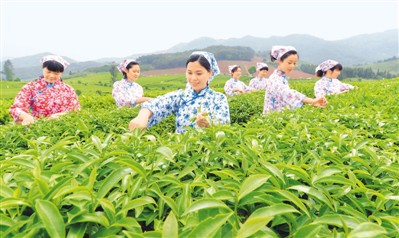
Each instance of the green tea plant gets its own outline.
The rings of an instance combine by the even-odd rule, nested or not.
[[[174,134],[174,118],[169,118],[159,125],[144,131],[128,132],[128,122],[138,114],[138,108],[116,108],[111,96],[83,95],[79,97],[82,105],[81,111],[68,114],[58,120],[42,120],[28,127],[8,122],[0,126],[1,138],[0,167],[0,237],[299,237],[397,237],[399,226],[399,104],[397,98],[399,79],[353,83],[360,89],[337,96],[328,96],[328,108],[321,109],[308,106],[293,111],[289,110],[262,115],[264,93],[260,92],[229,98],[232,124],[198,130],[190,129],[184,134]],[[315,81],[293,82],[299,91],[311,92]]]

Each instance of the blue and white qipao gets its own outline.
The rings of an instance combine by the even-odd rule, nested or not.
[[[152,112],[152,116],[150,117],[148,127],[150,127],[158,123],[163,119],[172,114],[175,114],[176,118],[176,133],[182,133],[186,131],[185,127],[189,126],[195,128],[199,128],[195,120],[198,113],[207,112],[212,124],[230,124],[230,117],[229,108],[226,96],[223,93],[215,92],[207,86],[198,93],[191,88],[184,90],[180,90],[168,93],[146,102],[142,104],[142,108],[146,108]]]

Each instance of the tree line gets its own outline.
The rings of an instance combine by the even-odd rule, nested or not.
[[[15,77],[14,68],[12,63],[9,59],[7,60],[6,60],[3,66],[3,70],[1,72],[1,79],[3,79],[3,75],[4,75],[4,79],[8,81],[21,81],[20,79]]]
[[[157,54],[142,56],[137,59],[141,66],[142,71],[145,71],[155,69],[167,69],[172,68],[185,67],[185,63],[190,54],[196,50],[193,50],[175,53]],[[236,46],[232,47],[219,45],[220,46],[212,46],[199,50],[204,51],[213,52],[217,60],[234,60],[249,61],[256,55],[261,57],[265,56],[265,52],[255,52],[252,48],[248,47]],[[344,67],[339,78],[341,79],[346,78],[357,78],[372,79],[393,78],[399,76],[388,71],[384,70],[379,70],[375,71],[370,67]],[[4,64],[3,69],[1,72],[2,78],[8,81],[22,81],[15,76],[13,64],[10,60],[6,60]],[[113,63],[101,66],[89,68],[84,71],[89,72],[105,72],[109,71],[111,74],[111,83],[115,81],[117,72],[115,61]],[[314,71],[317,65],[305,63],[301,63],[298,70],[314,75]],[[398,58],[394,57],[381,61],[383,62],[395,60]],[[256,71],[255,67],[252,67],[250,73],[254,73],[251,71]],[[266,63],[273,65],[270,61]]]
[[[192,50],[188,51],[181,52],[175,53],[155,54],[138,57],[137,60],[143,68],[148,70],[153,69],[167,69],[172,68],[185,67],[185,63],[187,59],[192,52],[197,50]],[[212,52],[217,60],[238,60],[249,61],[255,56],[255,52],[252,48],[248,47],[237,46],[233,47],[218,45],[220,46],[211,46],[200,50],[205,51]]]

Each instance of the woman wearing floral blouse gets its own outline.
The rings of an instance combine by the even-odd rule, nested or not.
[[[341,64],[336,61],[332,60],[327,60],[322,63],[316,68],[316,76],[322,78],[317,81],[314,88],[315,96],[318,97],[323,97],[327,95],[334,94],[339,94],[348,92],[350,90],[354,89],[354,86],[347,84],[341,82],[337,79],[341,72],[343,68]]]
[[[115,100],[118,107],[126,106],[129,107],[133,107],[137,105],[147,101],[152,98],[144,97],[143,88],[136,82],[140,74],[140,67],[138,63],[133,60],[127,59],[118,65],[118,70],[124,75],[123,79],[114,83],[113,86],[112,95]]]
[[[206,52],[201,51],[197,52],[193,52],[186,63],[186,78],[191,87],[185,90],[174,91],[158,97],[142,104],[141,109],[137,117],[132,120],[129,124],[130,131],[136,128],[144,128],[153,126],[172,113],[176,115],[176,132],[181,133],[185,132],[185,127],[202,128],[211,126],[213,124],[226,124],[230,123],[230,116],[228,104],[226,96],[209,88],[209,83],[215,75],[220,73],[218,66],[213,54]]]
[[[250,80],[249,87],[253,88],[256,90],[263,90],[265,89],[265,85],[267,80],[266,76],[269,69],[267,64],[262,62],[258,62],[256,68],[258,74],[256,75],[258,76]]]
[[[242,73],[240,66],[236,65],[230,65],[232,66],[228,66],[230,72],[232,76],[228,81],[226,81],[224,88],[226,95],[231,96],[250,92],[255,90],[253,88],[249,87],[243,82],[238,79],[241,77],[241,71]]]
[[[61,78],[62,74],[69,64],[69,63],[59,56],[49,55],[41,59],[43,75],[36,80],[25,85],[22,88],[15,98],[14,103],[10,109],[10,113],[16,122],[26,125],[34,123],[34,120],[44,117],[52,119],[63,115],[70,111],[81,109],[78,98],[73,88],[69,85],[65,84]]]
[[[269,78],[266,83],[266,91],[264,101],[264,108],[263,113],[267,113],[271,111],[278,111],[282,110],[286,108],[292,109],[301,107],[305,103],[310,104],[316,107],[323,107],[327,104],[327,100],[323,97],[318,98],[314,99],[306,97],[305,95],[297,91],[290,88],[287,81],[286,77],[286,73],[292,72],[296,65],[298,60],[298,56],[297,52],[295,48],[291,46],[273,46],[271,52],[271,58],[272,62],[277,60],[278,66],[273,73]]]

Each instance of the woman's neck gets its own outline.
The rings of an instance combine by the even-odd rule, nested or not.
[[[329,78],[331,79],[332,77],[332,73],[327,72],[324,76],[324,77]]]
[[[197,95],[199,93],[203,90],[207,88],[208,86],[207,84],[205,87],[201,89],[196,89],[198,90],[194,89],[193,89],[195,93],[196,91]]]
[[[133,83],[136,81],[133,79],[126,78],[127,81]]]
[[[281,68],[279,67],[276,69],[284,73],[285,75],[285,71]]]

